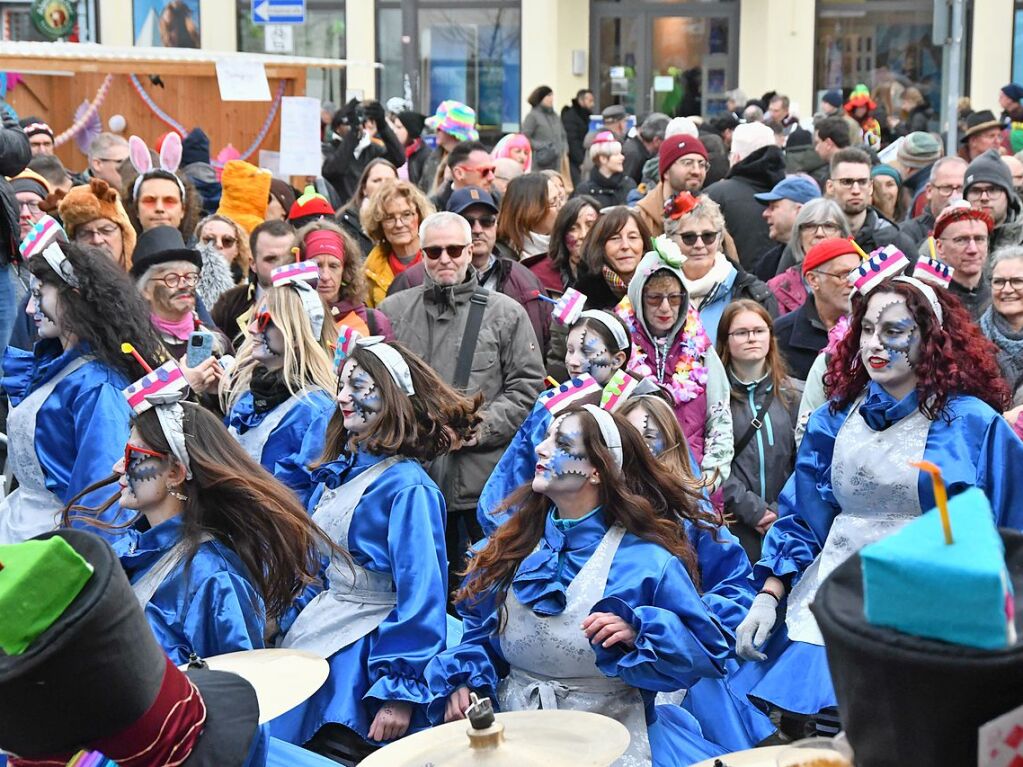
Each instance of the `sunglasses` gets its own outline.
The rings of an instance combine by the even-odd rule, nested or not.
[[[128,443],[125,445],[124,460],[125,471],[132,462],[132,456],[136,455],[148,458],[166,458],[167,454],[140,447]]]
[[[719,232],[703,232],[699,233],[691,232],[677,235],[683,244],[689,247],[695,246],[698,240],[702,240],[704,245],[709,246],[713,244],[718,238]]]
[[[436,260],[440,258],[442,254],[447,253],[448,257],[453,260],[462,256],[465,250],[470,245],[464,244],[453,244],[445,246],[426,246],[422,248],[425,255],[431,260]]]
[[[493,175],[496,170],[496,165],[479,165],[475,166],[465,165],[456,166],[466,172],[476,172],[483,176]]]
[[[483,229],[494,227],[497,222],[497,215],[483,215],[481,216],[462,216],[468,222],[471,227],[478,223]]]
[[[263,311],[256,314],[255,318],[257,330],[260,333],[265,333],[266,330],[273,322],[270,312]]]
[[[236,245],[238,241],[236,237],[229,235],[220,236],[214,235],[207,235],[202,238],[202,242],[207,245],[212,245],[215,247],[219,247],[230,248]]]

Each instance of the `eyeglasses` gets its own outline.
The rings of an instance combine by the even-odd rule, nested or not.
[[[834,179],[835,182],[845,189],[851,189],[855,186],[859,186],[861,188],[865,188],[871,184],[871,179],[868,177],[864,178],[842,178]]]
[[[709,246],[713,244],[719,237],[719,233],[715,231],[709,231],[700,233],[690,232],[677,235],[680,241],[688,247],[695,246],[698,240],[702,240],[704,245]]]
[[[1007,287],[1012,291],[1019,292],[1023,292],[1023,277],[1014,277],[1010,278],[992,278],[991,285],[993,291],[1001,291]]]
[[[264,334],[266,330],[273,322],[270,312],[263,311],[256,314],[255,319],[257,331]]]
[[[813,269],[812,271],[815,273],[828,276],[841,281],[844,281],[848,279],[848,273],[837,273],[820,269]]]
[[[221,236],[215,235],[205,235],[202,239],[203,244],[210,245],[219,248],[221,247],[228,248],[234,247],[238,241],[237,237],[230,235],[225,235]]]
[[[691,158],[687,159],[680,159],[676,161],[675,165],[680,165],[688,170],[693,170],[695,169],[705,171],[709,170],[709,164],[707,161]]]
[[[454,244],[445,246],[426,246],[421,249],[429,260],[436,260],[440,258],[442,254],[447,253],[448,257],[453,260],[461,257],[469,246],[468,244]]]
[[[181,274],[175,273],[171,273],[161,277],[153,277],[152,281],[164,283],[168,288],[175,289],[183,286],[191,288],[196,286],[199,280],[199,274],[195,272]]]
[[[659,308],[667,298],[670,308],[679,308],[686,294],[679,292],[675,293],[644,293],[643,298],[644,304],[649,308]]]
[[[965,196],[969,200],[978,200],[984,197],[993,198],[997,197],[1001,195],[1005,195],[1005,190],[1000,187],[992,185],[974,185],[967,191]]]
[[[384,225],[408,224],[412,222],[417,215],[415,211],[408,211],[397,214],[385,216],[381,220]]]
[[[133,454],[137,454],[145,458],[166,458],[167,454],[134,445],[128,443],[125,445],[124,460],[125,471],[131,463]]]
[[[101,158],[97,157],[92,159],[98,162],[105,163],[109,162],[111,163],[115,163],[119,164],[123,162],[126,158]]]
[[[464,171],[472,173],[478,173],[482,176],[486,176],[493,175],[496,170],[496,165],[479,165],[473,166],[464,164],[456,166]]]
[[[822,223],[805,223],[800,225],[799,230],[802,233],[810,233],[828,235],[833,235],[841,232],[841,227],[837,224],[828,222]]]
[[[950,242],[958,248],[966,248],[971,242],[979,248],[988,244],[988,235],[964,235],[951,238],[941,237],[940,239],[946,242]]]
[[[765,337],[770,334],[770,329],[764,325],[756,328],[736,330],[728,333],[729,337],[734,338],[739,341],[745,342],[751,339],[760,339]]]
[[[18,202],[19,212],[27,209],[30,214],[37,214],[41,212],[38,204],[33,202]]]
[[[961,193],[963,188],[963,184],[949,184],[945,185],[932,185],[933,190],[934,189],[944,196],[949,196],[954,193]]]
[[[474,225],[479,224],[482,228],[487,229],[496,225],[497,221],[497,215],[468,216],[464,215],[462,216],[469,224],[471,229]]]
[[[115,225],[109,224],[91,229],[83,227],[76,229],[74,236],[75,242],[84,243],[94,240],[98,237],[105,240],[113,236],[120,228]]]

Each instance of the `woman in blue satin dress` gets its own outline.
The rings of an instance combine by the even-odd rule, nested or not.
[[[462,589],[455,595],[466,627],[461,644],[438,655],[427,670],[434,699],[429,711],[436,722],[463,718],[470,691],[493,698],[500,710],[562,708],[599,712],[621,721],[631,732],[630,748],[616,765],[680,765],[723,753],[724,749],[704,739],[693,717],[676,706],[654,705],[656,693],[690,688],[701,678],[724,676],[730,637],[700,598],[697,554],[676,514],[698,527],[714,529],[718,520],[700,509],[698,494],[678,484],[675,475],[657,462],[634,427],[621,417],[587,404],[569,409],[552,423],[545,439],[536,449],[534,478],[506,501],[517,511],[474,553]]]
[[[977,485],[989,497],[998,527],[1023,528],[1023,483],[1017,467],[1023,465],[1023,444],[1001,415],[1009,403],[1008,387],[999,374],[994,351],[956,298],[915,278],[895,277],[854,297],[850,328],[828,367],[831,401],[814,412],[797,455],[796,466],[779,499],[779,519],[767,534],[761,560],[754,567],[754,585],[761,590],[737,632],[738,653],[749,660],[732,682],[765,708],[776,708],[797,724],[810,718],[821,733],[838,728],[837,704],[821,636],[808,607],[821,581],[842,562],[865,545],[888,534],[935,505],[931,478],[909,464],[923,459],[940,466],[949,497]],[[776,625],[781,601],[788,601],[785,625]]]
[[[444,534],[445,510],[444,496],[421,464],[475,440],[481,398],[468,399],[445,384],[424,362],[399,344],[386,344],[380,336],[360,339],[342,366],[336,399],[338,410],[330,421],[323,460],[312,476],[319,484],[310,504],[313,518],[338,546],[351,554],[351,561],[333,560],[325,570],[325,588],[304,602],[297,616],[282,623],[283,646],[319,653],[330,662],[330,676],[308,703],[273,722],[273,735],[322,753],[340,753],[357,760],[382,744],[428,725],[422,708],[430,699],[423,669],[446,644],[447,560]]]

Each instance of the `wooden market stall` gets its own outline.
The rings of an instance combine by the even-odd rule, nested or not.
[[[169,48],[118,47],[80,43],[13,42],[0,44],[0,72],[17,73],[21,80],[8,90],[5,101],[21,116],[39,116],[47,122],[58,136],[73,126],[76,112],[84,102],[94,103],[104,131],[109,130],[108,121],[114,115],[122,115],[127,123],[121,135],[138,135],[151,144],[168,130],[201,127],[209,135],[212,159],[229,143],[250,160],[257,163],[259,149],[278,150],[280,143],[279,97],[304,95],[308,68],[344,68],[345,60]],[[221,101],[215,66],[219,60],[243,60],[263,63],[270,88],[271,101]],[[81,170],[87,165],[85,156],[70,136],[58,146],[56,153],[69,170]]]

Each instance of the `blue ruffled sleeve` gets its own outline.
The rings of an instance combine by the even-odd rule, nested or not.
[[[703,600],[712,614],[730,635],[730,645],[734,639],[735,629],[748,612],[755,594],[749,579],[752,571],[749,560],[737,538],[725,526],[712,531],[692,525],[688,520],[685,526],[696,553],[700,571]]]
[[[783,488],[778,500],[778,519],[765,536],[761,558],[753,567],[753,582],[756,589],[761,588],[769,576],[799,576],[820,552],[835,517],[841,510],[833,494],[831,484],[831,466],[836,436],[851,407],[832,415],[826,404],[813,413],[808,423],[806,432],[797,454],[794,471]]]
[[[222,570],[212,574],[198,584],[183,617],[182,631],[191,644],[191,649],[204,658],[231,652],[263,648],[265,627],[263,602],[252,585],[245,578],[234,572]],[[187,662],[187,656],[175,662]]]
[[[492,534],[505,519],[493,515],[504,500],[518,487],[533,478],[536,459],[535,448],[544,438],[552,420],[551,414],[539,400],[511,440],[483,488],[477,507],[477,519],[485,535]]]
[[[444,649],[446,641],[446,602],[441,596],[447,594],[447,565],[444,526],[446,510],[443,497],[436,485],[423,483],[402,489],[394,497],[388,517],[387,545],[396,593],[396,606],[379,627],[368,660],[368,676],[370,686],[364,697],[380,701],[397,700],[426,704],[432,699],[423,674],[429,661]]]
[[[703,677],[719,678],[724,676],[729,649],[728,638],[708,612],[682,562],[677,557],[671,557],[665,563],[648,604],[631,604],[622,596],[610,595],[598,601],[590,613],[606,612],[615,614],[631,625],[636,632],[634,648],[630,650],[617,646],[606,648],[599,644],[592,644],[598,669],[608,677],[617,677],[630,686],[644,690],[668,692],[690,687]]]

